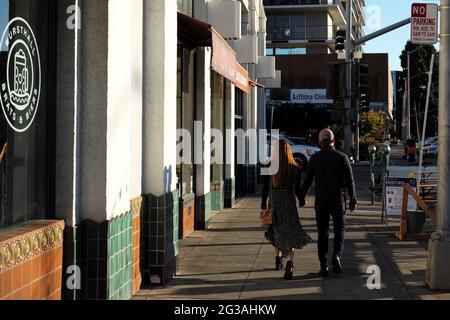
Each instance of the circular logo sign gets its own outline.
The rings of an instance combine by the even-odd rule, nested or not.
[[[0,47],[8,51],[6,71],[6,75],[2,79],[0,85],[0,103],[2,107],[4,115],[12,129],[17,132],[25,132],[32,124],[36,115],[39,104],[41,85],[41,71],[39,49],[33,31],[27,22],[21,18],[15,18],[9,22],[1,38]]]

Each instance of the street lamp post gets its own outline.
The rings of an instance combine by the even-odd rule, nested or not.
[[[410,58],[411,54],[412,54],[420,49],[420,47],[419,47],[415,49],[407,52],[407,103],[407,115],[408,119],[407,126],[407,139],[409,140],[411,137],[411,124],[410,120],[411,114],[411,79],[410,62]]]
[[[352,142],[352,131],[350,118],[352,107],[352,61],[353,51],[354,45],[352,41],[352,32],[353,28],[352,25],[353,19],[352,15],[353,1],[347,1],[346,8],[347,19],[346,34],[346,85],[345,112],[344,139],[344,143],[345,153],[351,158]]]

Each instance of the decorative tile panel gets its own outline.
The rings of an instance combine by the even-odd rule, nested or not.
[[[0,300],[61,300],[62,273],[62,262],[64,221],[30,221],[1,231],[0,236]]]

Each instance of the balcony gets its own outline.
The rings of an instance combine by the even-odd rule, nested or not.
[[[263,2],[264,6],[272,6],[293,5],[324,5],[335,4],[341,1],[339,0],[264,0]]]
[[[345,15],[345,10],[342,5],[341,0],[265,0],[263,1],[267,16],[271,13],[280,12],[285,12],[287,11],[292,13],[311,12],[315,11],[318,12],[325,12],[329,14],[333,20],[333,23],[341,27],[345,26],[346,22]]]
[[[335,38],[337,26],[333,25],[325,25],[323,26],[315,26],[291,27],[287,26],[283,27],[275,27],[267,31],[267,40],[273,42],[305,41],[333,41]]]

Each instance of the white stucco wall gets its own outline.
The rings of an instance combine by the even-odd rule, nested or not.
[[[131,6],[132,2],[128,1],[114,0],[109,0],[108,59],[108,88],[107,129],[107,209],[108,219],[117,215],[124,213],[129,210],[130,192],[130,162],[131,104],[131,41],[132,35]]]
[[[71,227],[75,226],[78,222],[78,206],[77,202],[78,192],[78,180],[77,176],[79,163],[78,142],[80,132],[77,128],[80,97],[78,88],[78,80],[77,68],[79,51],[77,50],[79,38],[80,30],[71,30],[66,27],[68,17],[67,12],[67,7],[73,4],[74,0],[61,0],[57,2],[57,24],[59,32],[57,34],[57,45],[56,106],[56,176],[55,201],[56,217],[65,220],[66,226]]]
[[[90,219],[97,222],[105,221],[107,217],[106,212],[106,183],[107,126],[108,64],[108,2],[101,0],[83,1],[80,52],[80,85],[78,89],[80,93],[79,116],[80,143],[79,176],[80,182],[78,188],[79,196],[77,200],[82,220]]]
[[[131,104],[131,114],[130,118],[131,124],[130,147],[130,198],[134,199],[142,195],[142,97],[143,89],[142,85],[143,67],[142,61],[143,57],[142,53],[143,19],[143,0],[129,0],[132,7],[132,13],[131,17],[132,21],[130,38],[131,46],[131,66],[130,70]]]
[[[226,129],[230,130],[226,136],[226,146],[227,150],[226,155],[225,179],[230,179],[235,177],[235,154],[236,150],[235,145],[235,91],[235,85],[229,81],[226,81],[226,102],[225,117]]]
[[[211,60],[212,51],[211,48],[201,48],[198,53],[197,76],[197,97],[196,120],[202,122],[202,130],[199,134],[203,140],[197,140],[201,138],[196,138],[197,145],[199,141],[203,141],[202,164],[197,165],[196,172],[196,191],[198,196],[207,195],[210,191],[210,167],[211,159],[210,155],[211,151],[211,146],[210,142],[211,138]]]
[[[142,159],[142,64],[143,4],[142,0],[132,0],[128,1],[116,0],[109,0],[108,87],[108,126],[107,141],[108,145],[107,164],[107,211],[108,219],[124,213],[130,210],[130,200],[141,195]]]
[[[177,5],[176,0],[145,0],[144,5],[144,60],[144,72],[143,119],[144,123],[143,130],[143,193],[158,196],[176,190],[176,99],[177,67],[176,63],[177,53]]]

